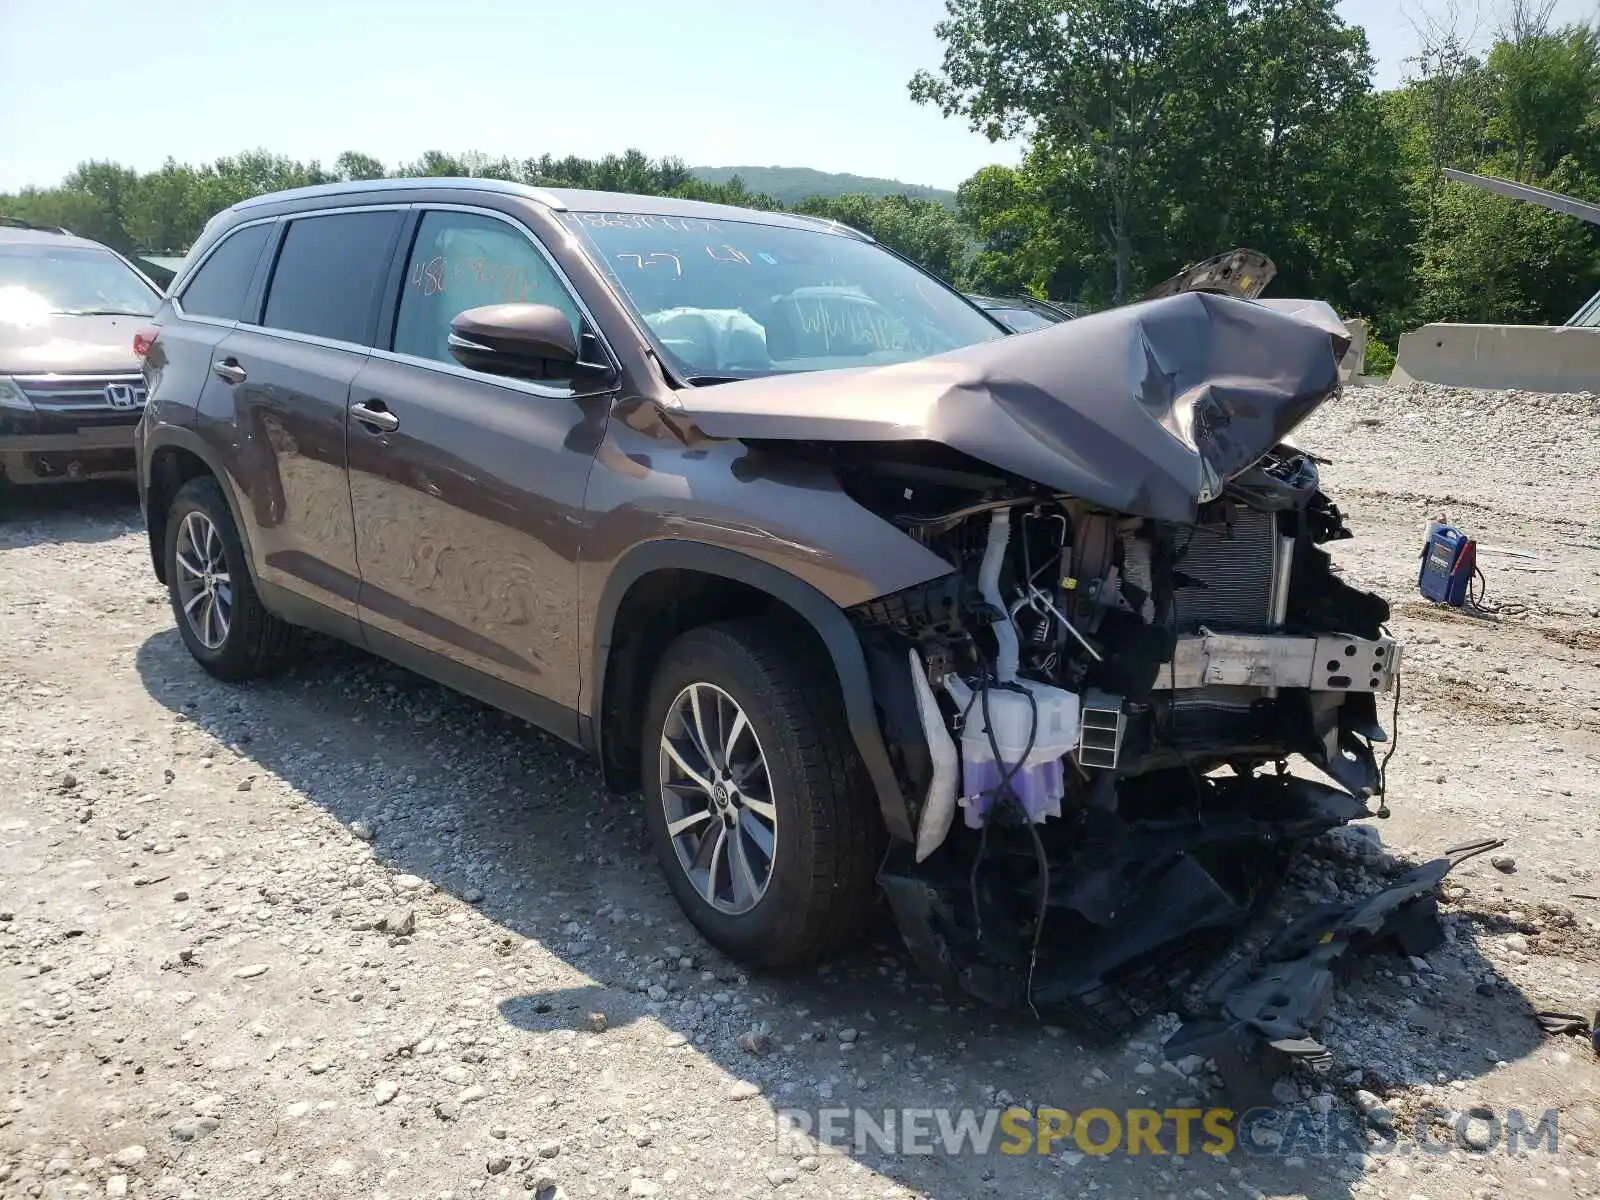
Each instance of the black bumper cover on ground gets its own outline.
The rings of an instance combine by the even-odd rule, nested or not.
[[[1457,863],[1503,844],[1501,840],[1488,840],[1456,848],[1413,870],[1379,892],[1351,903],[1320,906],[1303,915],[1274,938],[1253,967],[1216,981],[1201,1005],[1217,1015],[1187,1021],[1163,1046],[1164,1056],[1173,1061],[1193,1055],[1214,1060],[1229,1095],[1245,1105],[1270,1102],[1270,1081],[1296,1062],[1322,1072],[1332,1067],[1332,1055],[1310,1032],[1331,1005],[1337,973],[1356,956],[1388,946],[1408,956],[1422,956],[1442,944],[1445,935],[1438,919],[1435,888]]]
[[[1126,821],[1105,813],[1085,813],[1062,842],[1073,850],[1048,860],[1048,886],[1041,897],[1035,844],[1026,829],[993,829],[980,857],[941,856],[916,865],[907,846],[893,849],[880,877],[907,945],[922,969],[992,1004],[1023,1008],[1110,1037],[1155,1013],[1187,1006],[1182,998],[1201,972],[1217,963],[1275,894],[1297,850],[1319,835],[1366,814],[1365,806],[1341,790],[1294,776],[1194,780],[1198,802],[1191,817]],[[1288,1057],[1324,1066],[1327,1054],[1308,1034],[1328,1006],[1335,960],[1391,940],[1407,953],[1422,954],[1442,940],[1432,890],[1459,855],[1421,867],[1377,894],[1355,904],[1318,908],[1288,927],[1270,944],[1255,974],[1240,978],[1253,962],[1214,983],[1166,1052],[1173,1060],[1192,1054],[1216,1059],[1230,1087],[1253,1092]],[[1036,945],[1033,934],[1042,899],[1044,918]]]

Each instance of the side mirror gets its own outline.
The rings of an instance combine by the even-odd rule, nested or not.
[[[567,314],[549,305],[516,303],[484,306],[461,311],[452,321],[447,343],[451,355],[463,366],[486,373],[524,379],[593,382],[610,379],[613,373],[610,365],[581,362],[581,347]]]

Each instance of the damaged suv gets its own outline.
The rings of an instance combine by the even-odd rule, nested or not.
[[[519,715],[596,754],[614,791],[643,791],[652,840],[672,892],[707,939],[752,963],[790,965],[841,944],[862,927],[881,888],[919,961],[989,1001],[1056,1007],[1111,1028],[1186,964],[1211,960],[1281,881],[1302,842],[1360,815],[1380,788],[1378,695],[1392,690],[1399,660],[1383,601],[1340,582],[1322,545],[1350,535],[1308,456],[1283,439],[1338,389],[1345,328],[1325,305],[1183,293],[1012,336],[961,295],[858,232],[818,219],[658,198],[537,189],[489,180],[391,180],[273,194],[241,203],[211,221],[142,341],[150,399],[138,436],[142,494],[153,562],[189,651],[214,676],[243,680],[283,661],[300,626],[333,634]],[[1316,766],[1327,783],[1287,773],[1293,755]]]

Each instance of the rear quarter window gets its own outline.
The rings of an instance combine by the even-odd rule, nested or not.
[[[245,298],[258,261],[272,228],[270,222],[244,227],[226,236],[213,252],[209,254],[177,298],[185,314],[233,321],[240,318]]]
[[[371,346],[377,305],[389,265],[402,214],[394,209],[300,217],[289,222],[269,287],[262,323],[265,327]]]

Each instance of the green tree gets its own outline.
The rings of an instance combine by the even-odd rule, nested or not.
[[[1234,20],[1226,0],[946,0],[947,18],[935,27],[945,48],[940,73],[919,72],[909,84],[913,98],[960,117],[992,140],[1020,136],[1074,168],[1092,206],[1093,227],[1112,257],[1115,300],[1127,300],[1133,292],[1135,242],[1158,215],[1151,182],[1159,158],[1178,149],[1162,128],[1173,98],[1197,93],[1233,42]]]
[[[966,254],[966,240],[951,211],[937,202],[895,195],[874,198],[863,195],[845,195],[834,197],[811,197],[795,206],[796,211],[837,221],[861,231],[944,279],[954,282],[962,277]]]
[[[339,155],[335,161],[334,173],[340,180],[349,181],[382,179],[388,176],[388,169],[382,161],[372,156],[357,151],[345,151]]]
[[[1589,131],[1586,126],[1600,89],[1600,41],[1591,27],[1575,26],[1553,33],[1536,28],[1524,28],[1496,43],[1486,63],[1496,108],[1487,126],[1489,133],[1510,149],[1510,174],[1519,181],[1540,178],[1553,171],[1563,158],[1583,152]]]

